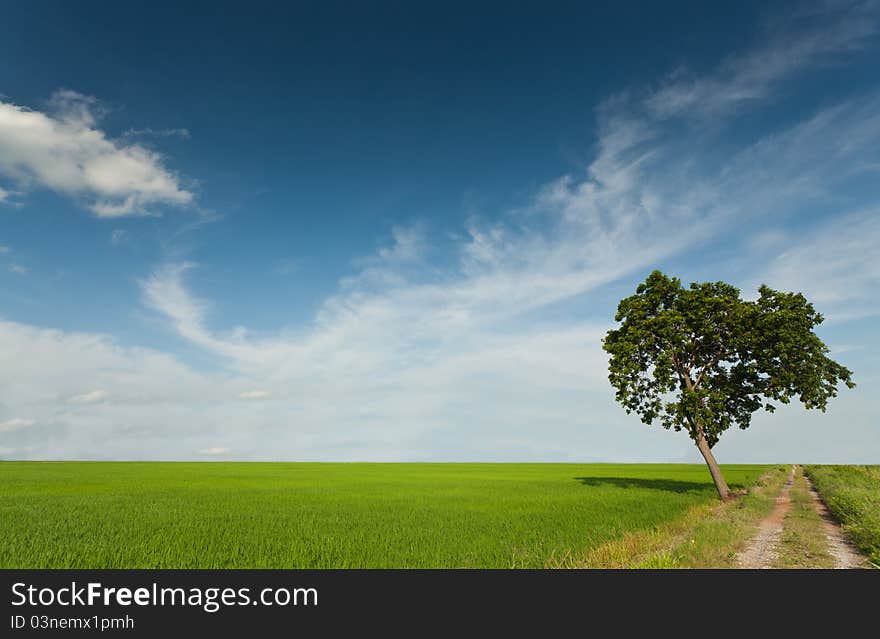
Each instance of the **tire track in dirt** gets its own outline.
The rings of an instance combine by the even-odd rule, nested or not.
[[[785,518],[792,506],[789,494],[793,484],[796,466],[793,466],[770,514],[760,522],[758,532],[750,543],[747,549],[738,555],[737,564],[739,568],[750,569],[770,569],[777,557],[776,548],[782,531]]]
[[[839,524],[833,517],[824,503],[808,477],[804,475],[812,502],[813,507],[822,519],[822,523],[828,546],[828,551],[835,560],[835,569],[856,569],[866,567],[865,559],[846,538]]]

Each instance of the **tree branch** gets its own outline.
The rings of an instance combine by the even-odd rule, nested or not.
[[[693,391],[695,387],[690,377],[690,371],[683,366],[675,353],[671,353],[673,364],[681,382],[683,382],[687,390]]]
[[[724,350],[719,350],[715,357],[700,371],[694,384],[695,389],[700,383],[706,372],[719,362],[721,358],[728,354]]]

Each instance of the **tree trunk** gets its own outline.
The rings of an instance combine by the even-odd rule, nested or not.
[[[722,501],[727,501],[730,495],[730,490],[724,479],[720,469],[702,432],[697,431],[696,443],[697,447],[703,456],[707,464],[719,496]]]

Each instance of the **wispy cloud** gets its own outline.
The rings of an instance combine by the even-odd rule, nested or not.
[[[0,246],[0,254],[7,254],[11,252],[11,248],[8,246]]]
[[[176,137],[183,139],[189,139],[191,136],[189,129],[184,128],[154,129],[150,128],[143,128],[141,129],[128,129],[123,135],[124,138],[144,137],[157,137],[161,138]]]
[[[227,455],[232,451],[228,448],[224,447],[210,447],[196,451],[196,454],[203,456],[216,456]]]
[[[181,178],[166,168],[163,158],[156,152],[137,144],[111,140],[96,126],[101,114],[100,106],[95,98],[67,90],[57,91],[50,103],[54,112],[44,113],[0,100],[0,174],[16,182],[21,190],[41,186],[76,198],[99,217],[114,217],[149,214],[159,205],[186,206],[194,201],[194,193],[182,184]]]
[[[245,330],[212,330],[211,304],[193,293],[186,279],[188,264],[168,264],[156,269],[142,284],[147,305],[166,316],[180,336],[226,361],[231,370],[256,381],[282,403],[293,403],[306,423],[332,423],[339,433],[356,423],[368,431],[374,419],[406,441],[405,424],[419,432],[452,428],[463,419],[462,406],[486,425],[504,419],[511,428],[526,428],[530,420],[574,419],[571,391],[601,394],[596,414],[615,414],[607,393],[600,339],[612,316],[612,309],[593,320],[557,311],[556,322],[540,321],[542,309],[572,307],[607,284],[682,255],[732,233],[744,237],[818,206],[835,206],[831,192],[880,156],[880,110],[877,96],[867,95],[822,108],[800,122],[789,122],[772,133],[742,141],[723,161],[705,161],[715,150],[697,129],[668,136],[663,113],[651,111],[666,86],[651,96],[621,93],[598,106],[598,153],[582,174],[564,175],[538,190],[529,205],[491,221],[472,218],[453,245],[454,261],[432,264],[425,225],[393,228],[389,244],[358,263],[358,272],[342,280],[337,293],[327,298],[310,326],[282,329],[275,335],[254,338]],[[739,85],[753,87],[749,98],[757,102],[772,97],[772,88],[789,74],[847,47],[841,33],[862,33],[846,19],[821,38],[804,35],[806,44],[778,69],[758,79],[746,71],[771,54],[766,46],[723,64],[706,78],[707,85],[733,72]],[[719,101],[716,126],[725,127],[724,112]],[[848,267],[841,263],[832,272],[843,274]]]
[[[877,292],[880,288],[880,263],[876,256],[880,240],[880,208],[839,216],[814,226],[808,233],[770,260],[767,270],[760,277],[761,281],[775,288],[801,291],[831,318],[852,318],[880,313],[880,303],[877,298]]]
[[[880,8],[875,1],[819,3],[790,11],[783,20],[778,19],[767,25],[760,37],[761,43],[746,51],[729,57],[714,71],[708,75],[696,76],[684,68],[677,69],[646,101],[650,113],[661,118],[683,115],[718,116],[747,103],[754,103],[769,97],[782,81],[816,65],[835,62],[843,55],[864,49],[877,34]]]
[[[18,418],[15,418],[0,422],[0,433],[10,432],[31,426],[35,423],[33,419]]]
[[[29,273],[29,269],[23,265],[17,264],[12,264],[7,267],[9,271],[18,275],[26,275]]]
[[[141,284],[145,300],[149,306],[171,319],[177,332],[186,338],[203,347],[232,357],[245,357],[248,347],[242,347],[240,338],[233,336],[226,339],[216,337],[204,328],[204,318],[209,304],[194,297],[183,285],[183,273],[197,266],[190,262],[166,264],[155,271],[145,280]]]
[[[266,399],[271,397],[271,393],[269,391],[259,390],[252,390],[250,391],[246,391],[239,393],[238,397],[242,399],[253,400]]]
[[[95,404],[104,401],[109,397],[109,393],[105,390],[101,389],[97,389],[84,393],[75,395],[69,398],[68,402],[76,404]]]

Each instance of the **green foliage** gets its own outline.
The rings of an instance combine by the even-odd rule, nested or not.
[[[652,529],[714,499],[714,490],[705,467],[696,465],[226,463],[0,462],[0,568],[274,568],[543,567],[550,557],[580,553],[630,531]],[[726,466],[730,479],[740,487],[753,484],[766,467]]]
[[[825,410],[828,400],[836,394],[839,382],[853,388],[850,370],[827,357],[828,348],[812,330],[824,320],[800,293],[783,293],[761,285],[757,301],[742,300],[738,289],[723,282],[694,283],[685,289],[678,280],[655,270],[637,289],[636,294],[620,301],[615,319],[622,325],[608,332],[603,344],[610,356],[609,379],[616,390],[616,399],[630,412],[636,412],[647,425],[657,420],[665,429],[686,430],[694,440],[703,435],[711,448],[731,425],[748,428],[753,413],[761,408],[773,412],[776,402],[786,403],[797,397],[806,407]]]
[[[805,471],[832,513],[842,525],[845,532],[867,554],[876,566],[880,566],[880,466],[822,466],[815,465],[805,467]]]

